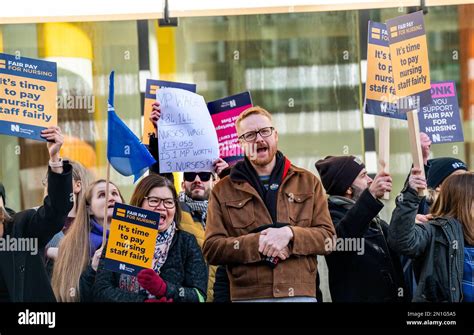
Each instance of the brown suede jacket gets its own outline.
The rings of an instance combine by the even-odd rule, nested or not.
[[[258,252],[260,233],[251,233],[256,227],[272,223],[271,216],[258,192],[247,182],[234,182],[227,176],[215,185],[210,197],[206,229],[206,238],[203,249],[204,256],[212,265],[226,265],[230,283],[232,300],[258,299],[262,298],[303,296],[315,297],[317,261],[316,256],[330,253],[324,245],[335,235],[335,229],[329,214],[327,200],[319,179],[309,171],[291,165],[287,175],[279,188],[277,204],[277,222],[289,224],[294,236],[289,245],[291,256],[273,268],[261,262],[264,256]]]

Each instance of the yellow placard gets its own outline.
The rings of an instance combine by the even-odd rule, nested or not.
[[[114,271],[128,273],[135,275],[141,269],[153,267],[153,258],[158,231],[159,214],[154,212],[147,211],[139,208],[122,204],[116,204],[113,217],[111,223],[106,253],[105,268]]]
[[[139,226],[138,225],[117,220],[112,220],[110,233],[107,248],[106,257],[121,262],[123,262],[144,268],[152,268],[153,255],[155,247],[157,232],[158,230]]]
[[[411,39],[393,44],[390,49],[396,52],[392,52],[393,62],[393,75],[395,83],[395,89],[398,96],[407,96],[431,89],[429,73],[429,65],[426,40],[425,34]]]

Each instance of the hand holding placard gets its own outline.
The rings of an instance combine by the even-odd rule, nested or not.
[[[152,269],[143,269],[138,274],[137,279],[142,288],[146,290],[159,299],[165,295],[167,287],[166,282]]]
[[[385,195],[386,194],[390,192],[392,188],[392,179],[390,175],[382,170],[382,171],[377,174],[369,187],[369,191],[375,199],[379,199],[384,197]]]
[[[412,189],[417,190],[426,190],[427,186],[426,179],[423,172],[423,169],[422,169],[416,167],[412,168],[411,173],[409,179],[409,185]]]
[[[157,134],[157,127],[159,120],[161,116],[161,108],[160,103],[159,101],[155,101],[152,105],[152,111],[150,115],[149,119],[152,124],[154,129],[155,129],[155,137]]]
[[[428,164],[428,161],[430,153],[430,148],[432,143],[429,137],[426,133],[420,132],[420,139],[422,154],[423,160],[423,164],[426,165]]]

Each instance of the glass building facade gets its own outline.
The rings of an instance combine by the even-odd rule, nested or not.
[[[197,91],[208,101],[249,90],[254,103],[272,112],[280,135],[280,149],[296,164],[315,172],[314,161],[329,155],[353,154],[361,157],[374,173],[371,153],[376,151],[377,128],[375,118],[362,113],[363,107],[367,20],[381,21],[403,14],[398,8],[350,11],[197,17],[181,18],[177,28],[159,28],[155,20],[143,21],[20,24],[0,26],[0,50],[5,53],[55,61],[58,65],[58,96],[59,122],[66,139],[62,155],[79,161],[94,171],[97,177],[103,176],[105,168],[106,104],[108,72],[116,70],[116,110],[137,135],[142,133],[143,96],[145,80],[151,78],[197,83]],[[432,146],[433,156],[456,156],[472,164],[472,49],[472,5],[430,7],[425,19],[432,81],[454,80],[457,85],[466,142]],[[41,179],[45,171],[47,153],[42,143],[0,135],[1,151],[0,178],[7,188],[10,207],[20,209],[35,206],[41,201],[42,193]],[[399,190],[411,163],[405,121],[391,120],[391,170],[395,178],[395,190]],[[132,189],[132,179],[113,174],[113,178],[129,197]]]
[[[197,83],[197,92],[208,101],[249,90],[254,103],[272,112],[279,135],[279,147],[293,163],[316,173],[314,162],[328,155],[356,155],[365,161],[370,173],[376,173],[377,125],[375,117],[362,114],[365,85],[367,19],[381,22],[406,13],[406,8],[381,9],[323,12],[195,17],[180,18],[178,27],[158,27],[156,20],[67,23],[9,24],[0,26],[0,52],[28,57],[51,60],[58,63],[58,104],[59,124],[66,138],[62,156],[77,160],[92,170],[97,178],[105,177],[106,155],[105,151],[108,73],[115,69],[116,110],[119,115],[139,137],[142,132],[145,82],[147,78]],[[432,81],[452,80],[456,82],[463,123],[465,143],[432,145],[433,157],[450,156],[462,159],[472,167],[474,163],[474,5],[430,7],[425,18]],[[40,205],[43,195],[42,179],[46,170],[48,156],[44,143],[0,135],[0,179],[7,189],[7,206],[19,210]],[[412,164],[406,121],[391,120],[390,168],[394,178],[394,195],[400,190]],[[128,200],[133,189],[133,179],[124,177],[113,171],[111,177]],[[388,220],[394,203],[393,194],[381,215]]]

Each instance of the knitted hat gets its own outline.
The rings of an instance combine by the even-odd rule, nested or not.
[[[434,189],[440,185],[444,180],[456,170],[468,170],[466,164],[462,161],[458,159],[454,158],[445,157],[443,158],[438,158],[430,160],[430,165],[428,173],[427,182],[428,187]]]
[[[361,160],[354,156],[328,156],[324,159],[316,162],[315,166],[319,173],[322,182],[327,194],[343,196],[359,174],[365,167],[365,166]]]

